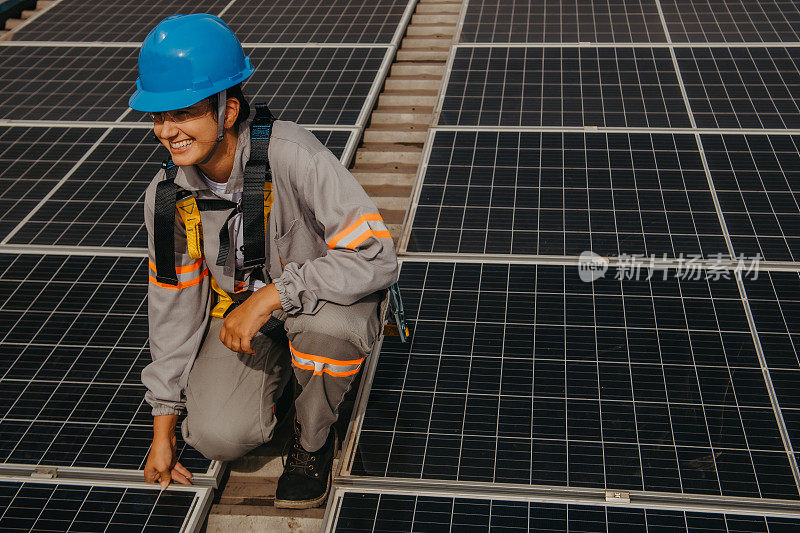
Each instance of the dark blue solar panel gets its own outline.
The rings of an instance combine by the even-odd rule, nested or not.
[[[67,256],[3,255],[0,265],[0,378],[0,462],[8,463],[131,469],[141,469],[152,441],[152,419],[149,406],[144,401],[145,389],[140,380],[141,369],[150,362],[146,305],[146,258],[71,257]],[[178,438],[180,461],[195,474],[204,474],[211,462]]]
[[[670,54],[667,48],[573,48],[501,47],[497,48],[459,47],[456,51],[438,124],[443,125],[474,126],[571,126],[626,127],[690,127],[690,121]]]
[[[440,480],[530,484],[795,499],[798,495],[735,280],[677,279],[674,272],[656,271],[651,280],[617,280],[615,268],[593,283],[581,281],[576,267],[461,263],[404,263],[400,280],[413,330],[409,345],[388,336],[381,351],[355,455],[353,474]]]
[[[16,227],[38,204],[89,149],[104,131],[102,129],[72,128],[47,128],[9,127],[0,129],[0,240]]]
[[[726,48],[722,47],[704,48],[680,47],[675,49],[678,64],[694,118],[698,128],[800,128],[800,48],[790,47],[740,47]]]
[[[141,42],[158,22],[170,15],[177,14],[204,13],[217,14],[228,4],[230,0],[161,0],[155,3],[143,3],[132,0],[105,0],[100,3],[89,0],[62,0],[15,33],[14,40],[29,41],[68,41]]]
[[[397,531],[419,531],[438,532],[442,531],[560,533],[574,532],[597,533],[659,532],[714,533],[787,533],[800,527],[800,519],[737,515],[733,513],[719,514],[691,512],[674,510],[626,508],[516,501],[475,499],[438,496],[361,493],[355,491],[345,493],[338,507],[334,532],[340,533],[365,533]]]
[[[144,220],[144,194],[147,186],[159,170],[161,163],[169,154],[156,140],[150,129],[115,128],[71,175],[63,185],[32,215],[28,221],[9,241],[14,244],[126,247],[147,247],[147,236]],[[337,157],[341,157],[352,132],[346,131],[316,130],[315,134]]]
[[[461,33],[461,43],[546,43],[611,42],[617,43],[636,42],[665,42],[666,38],[655,0],[592,0],[580,2],[532,2],[528,0],[470,0]]]
[[[800,137],[785,135],[702,135],[702,142],[718,198],[736,255],[743,254],[751,258],[760,253],[761,258],[772,261],[800,261]]]
[[[61,483],[23,482],[0,479],[0,531],[51,531],[68,532],[122,531],[175,532],[180,531],[188,515],[196,504],[198,493],[191,491],[160,491],[156,489],[131,488],[111,486],[93,486],[89,481],[84,485]]]
[[[659,0],[672,42],[777,42],[781,41],[794,42],[799,41],[800,13],[797,3],[791,0]]]
[[[257,0],[237,0],[225,13],[223,17],[242,42],[250,43],[263,42],[298,43],[303,42],[389,44],[400,23],[408,2],[407,0],[310,0],[280,0],[269,2]]]
[[[118,120],[128,109],[128,99],[136,86],[138,49],[130,47],[69,47],[35,46],[16,47],[0,46],[0,118],[36,120]],[[256,70],[244,85],[244,92],[252,99],[265,100],[278,118],[308,124],[355,125],[377,76],[386,53],[386,47],[366,48],[262,48],[245,50]],[[148,121],[143,113],[133,112],[126,116],[125,121]]]
[[[800,396],[797,385],[800,381],[800,276],[797,272],[769,272],[761,271],[756,278],[752,274],[743,280],[764,355],[794,450],[800,452]]]
[[[666,257],[727,255],[727,248],[694,135],[685,135],[484,132],[437,132],[423,177],[422,187],[407,248],[410,252],[425,252],[578,255],[589,249],[602,256],[641,254],[647,256]]]

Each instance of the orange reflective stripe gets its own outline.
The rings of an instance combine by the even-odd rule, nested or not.
[[[310,354],[306,354],[295,349],[290,342],[290,348],[292,353],[302,358],[325,364],[330,364],[336,366],[347,366],[360,364],[364,361],[365,357],[360,359],[344,361],[337,360]]]
[[[362,233],[362,234],[347,245],[346,244],[346,248],[351,249],[355,249],[359,245],[370,237],[373,236],[378,239],[383,238],[391,238],[391,235],[389,231],[376,231],[369,229]]]
[[[172,285],[159,282],[153,276],[149,276],[149,281],[154,284],[160,287],[169,289],[176,290],[192,286],[199,284],[201,280],[210,274],[207,268],[201,272],[199,276],[190,280],[186,281],[180,282],[176,285]]]
[[[328,370],[330,369],[324,368],[321,372],[326,373],[335,377],[340,377],[352,375],[357,373],[360,369],[360,367],[349,371],[341,372],[335,372]],[[317,373],[316,371],[315,374]]]
[[[198,270],[202,265],[203,259],[202,257],[190,265],[180,266],[175,269],[177,274],[182,274],[192,272]],[[153,272],[157,272],[156,265],[151,261],[149,261],[149,267]]]
[[[293,365],[299,368],[314,371],[316,367],[309,365],[305,365],[299,362],[293,358],[292,361]]]
[[[328,244],[329,248],[333,249],[340,240],[349,234],[365,221],[381,221],[383,220],[380,214],[376,213],[362,215],[352,224],[344,230],[335,235]]]
[[[316,370],[314,366],[308,365],[303,364],[299,362],[293,357],[292,362],[293,365],[299,368],[313,371],[315,375],[320,375],[326,373],[332,376],[337,377],[342,377],[352,375],[358,373],[361,367],[347,371],[339,372],[335,372],[325,368],[321,370]]]

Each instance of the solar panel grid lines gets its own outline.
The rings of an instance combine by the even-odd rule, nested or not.
[[[720,48],[676,47],[674,51],[695,121],[699,127],[736,128],[795,128],[800,122],[800,54],[800,50],[794,47],[774,47],[766,48],[750,47]]]
[[[392,47],[277,47],[254,48],[244,47],[256,72],[243,84],[243,91],[253,100],[265,100],[276,118],[307,124],[312,124],[320,128],[327,126],[363,126],[366,105],[369,97],[383,82],[379,75],[386,62]],[[125,121],[144,121],[144,114],[136,112]],[[132,71],[131,80],[136,77]]]
[[[511,3],[494,0],[470,0],[466,14],[460,39],[460,43],[529,43],[556,42],[560,43],[603,42],[625,43],[632,42],[665,42],[665,35],[661,23],[657,20],[656,1],[627,0],[623,2],[610,2],[606,0],[578,1],[547,1],[536,3],[518,0]]]
[[[368,492],[355,488],[336,492],[328,526],[322,529],[326,533],[362,533],[380,531],[489,531],[546,532],[577,531],[585,532],[630,531],[702,531],[710,533],[771,533],[788,532],[800,526],[798,518],[738,514],[730,511],[722,513],[695,512],[674,508],[661,509],[605,506],[600,505],[513,500],[498,496],[491,499],[473,498],[442,493],[384,493]]]
[[[183,0],[173,0],[155,3],[139,3],[129,0],[116,0],[104,2],[100,5],[84,0],[62,0],[31,23],[15,32],[15,39],[35,41],[79,41],[123,42],[142,41],[155,24],[172,14],[209,13],[215,14],[224,8],[229,0],[202,0],[198,2]]]
[[[387,338],[381,351],[351,474],[422,479],[587,487],[797,499],[796,488],[760,369],[736,283],[675,280],[621,283],[605,280],[594,288],[578,280],[577,269],[521,265],[431,264],[404,261],[401,278],[408,315],[414,327],[410,348]],[[631,382],[629,393],[618,383]]]
[[[761,342],[756,321],[745,284],[745,277],[742,272],[737,272],[735,278],[745,305],[745,311],[755,343],[760,365],[765,377],[765,381],[784,445],[784,447],[789,455],[789,459],[796,482],[800,488],[800,467],[798,467],[798,458],[786,420],[786,414],[781,405],[781,399],[778,395],[764,350],[764,346]],[[759,275],[754,272],[748,277],[748,281],[757,281]],[[799,275],[797,272],[792,274]]]
[[[4,531],[69,531],[80,532],[112,530],[117,531],[179,531],[189,533],[198,531],[202,524],[204,516],[211,504],[211,490],[207,488],[181,487],[160,492],[157,487],[140,483],[130,483],[77,480],[34,480],[18,477],[0,478],[0,528]]]
[[[149,407],[144,401],[145,388],[140,382],[140,372],[149,361],[146,306],[146,258],[112,258],[17,255],[0,255],[0,290],[5,298],[2,307],[2,375],[0,379],[0,461],[12,465],[38,465],[141,470],[152,438]],[[213,469],[213,463],[179,440],[178,447],[182,464],[198,475],[204,475]]]
[[[243,43],[263,42],[314,43],[354,43],[391,44],[408,2],[393,0],[368,1],[360,0],[355,2],[339,0],[324,2],[316,0],[304,0],[300,2],[285,0],[267,4],[259,1],[235,1],[223,17]]]
[[[155,139],[152,130],[122,126],[108,129],[93,147],[84,154],[78,163],[48,190],[44,197],[25,204],[26,211],[15,216],[15,221],[24,215],[17,227],[6,236],[4,244],[111,247],[124,248],[146,248],[146,229],[144,223],[144,194],[147,186],[159,170],[161,162],[168,157],[168,153]],[[340,159],[353,151],[354,131],[314,129],[313,133]],[[26,141],[21,140],[16,143],[23,146]],[[94,133],[100,130],[86,130]]]
[[[780,0],[733,0],[659,0],[669,32],[674,42],[719,42],[729,44],[744,42],[789,41],[800,41],[800,35],[797,29],[800,22],[800,11],[795,2]]]
[[[57,46],[0,46],[0,95],[5,97],[0,105],[0,118],[16,120],[103,121],[146,121],[144,114],[131,111],[127,104],[133,82],[136,78],[136,58],[139,50],[133,47]],[[320,126],[362,126],[368,98],[380,84],[377,80],[392,47],[270,47],[246,49],[257,71],[244,86],[244,91],[254,99],[265,99],[278,118]]]
[[[703,151],[708,162],[710,174],[735,254],[743,254],[752,257],[758,254],[767,261],[796,261],[800,254],[799,240],[800,216],[800,176],[796,170],[800,161],[800,145],[796,136],[784,135],[710,135],[701,135]]]
[[[342,1],[323,3],[311,1],[296,2],[284,1],[266,6],[262,2],[213,0],[190,4],[181,1],[144,7],[126,0],[117,0],[98,10],[95,5],[89,10],[83,0],[61,2],[38,20],[17,32],[17,40],[46,42],[91,41],[111,43],[126,42],[141,42],[152,27],[168,15],[207,12],[223,17],[243,43],[266,42],[305,43],[311,45],[318,43],[354,44],[359,43],[388,44],[392,42],[397,27],[401,24],[408,2],[389,0],[356,3]],[[109,13],[114,13],[114,22],[110,22]],[[301,19],[296,15],[301,12],[305,15]]]
[[[415,253],[432,252],[561,255],[577,256],[588,249],[604,256],[640,254],[671,258],[688,255],[707,257],[728,253],[694,136],[680,134],[435,131],[429,140],[430,152],[424,163],[412,212],[409,238],[401,241],[401,251]]]
[[[10,238],[9,243],[99,246],[108,245],[146,247],[146,234],[143,205],[145,189],[159,170],[161,161],[168,157],[168,153],[155,139],[151,130],[115,128],[49,199],[36,210],[25,224]]]
[[[757,278],[744,278],[743,286],[752,315],[754,326],[763,355],[765,365],[774,388],[775,400],[780,409],[785,425],[790,448],[795,451],[795,458],[800,444],[800,404],[796,390],[796,381],[800,371],[800,361],[798,348],[800,337],[800,315],[798,311],[800,280],[798,272],[765,272]]]
[[[0,129],[0,181],[3,185],[0,194],[0,239],[13,230],[16,226],[81,158],[99,138],[103,134],[102,130],[70,128],[42,128],[10,127]]]
[[[135,78],[137,50],[133,48],[105,47],[52,47],[43,45],[36,47],[12,47],[0,46],[0,118],[47,120],[116,120],[126,108],[132,82]]]
[[[656,127],[689,127],[689,119],[668,49],[663,47],[645,48],[628,47],[604,48],[585,47],[565,48],[510,47],[506,48],[460,47],[456,49],[438,121],[438,125],[481,126],[516,126],[520,127],[545,126]]]

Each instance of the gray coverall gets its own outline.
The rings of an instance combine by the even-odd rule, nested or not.
[[[230,247],[225,266],[216,266],[220,229],[226,222],[228,211],[206,211],[202,212],[203,257],[196,260],[189,257],[184,226],[176,209],[174,233],[177,287],[160,283],[155,278],[153,223],[156,184],[166,178],[163,170],[156,175],[145,194],[145,208],[150,264],[148,303],[150,346],[153,361],[141,372],[153,416],[188,411],[181,430],[187,442],[211,459],[231,460],[270,439],[274,425],[273,406],[292,366],[303,391],[295,404],[302,431],[301,443],[308,452],[320,449],[337,414],[338,406],[379,334],[385,305],[378,306],[384,289],[396,281],[398,268],[393,242],[375,206],[352,175],[310,132],[292,122],[274,121],[268,155],[273,177],[274,202],[268,221],[265,278],[275,284],[282,308],[272,315],[283,320],[290,343],[289,348],[259,333],[252,341],[255,356],[230,352],[217,337],[223,321],[209,316],[217,297],[210,288],[211,277],[236,300],[246,297],[252,271],[236,270],[234,223],[227,224]],[[224,193],[241,192],[243,183],[243,170],[250,153],[249,120],[240,126],[234,165]],[[180,167],[174,182],[200,199],[216,199],[195,167]]]

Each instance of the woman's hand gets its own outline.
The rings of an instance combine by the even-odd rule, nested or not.
[[[258,331],[269,319],[273,311],[281,307],[279,296],[273,283],[260,289],[254,293],[225,317],[223,326],[220,331],[220,341],[232,351],[245,353],[253,355],[254,352],[251,347],[251,340]]]
[[[177,439],[174,431],[177,420],[177,415],[164,415],[154,417],[154,437],[144,470],[145,481],[151,483],[160,483],[162,490],[167,488],[171,480],[186,485],[191,485],[192,474],[176,460],[176,451]]]

